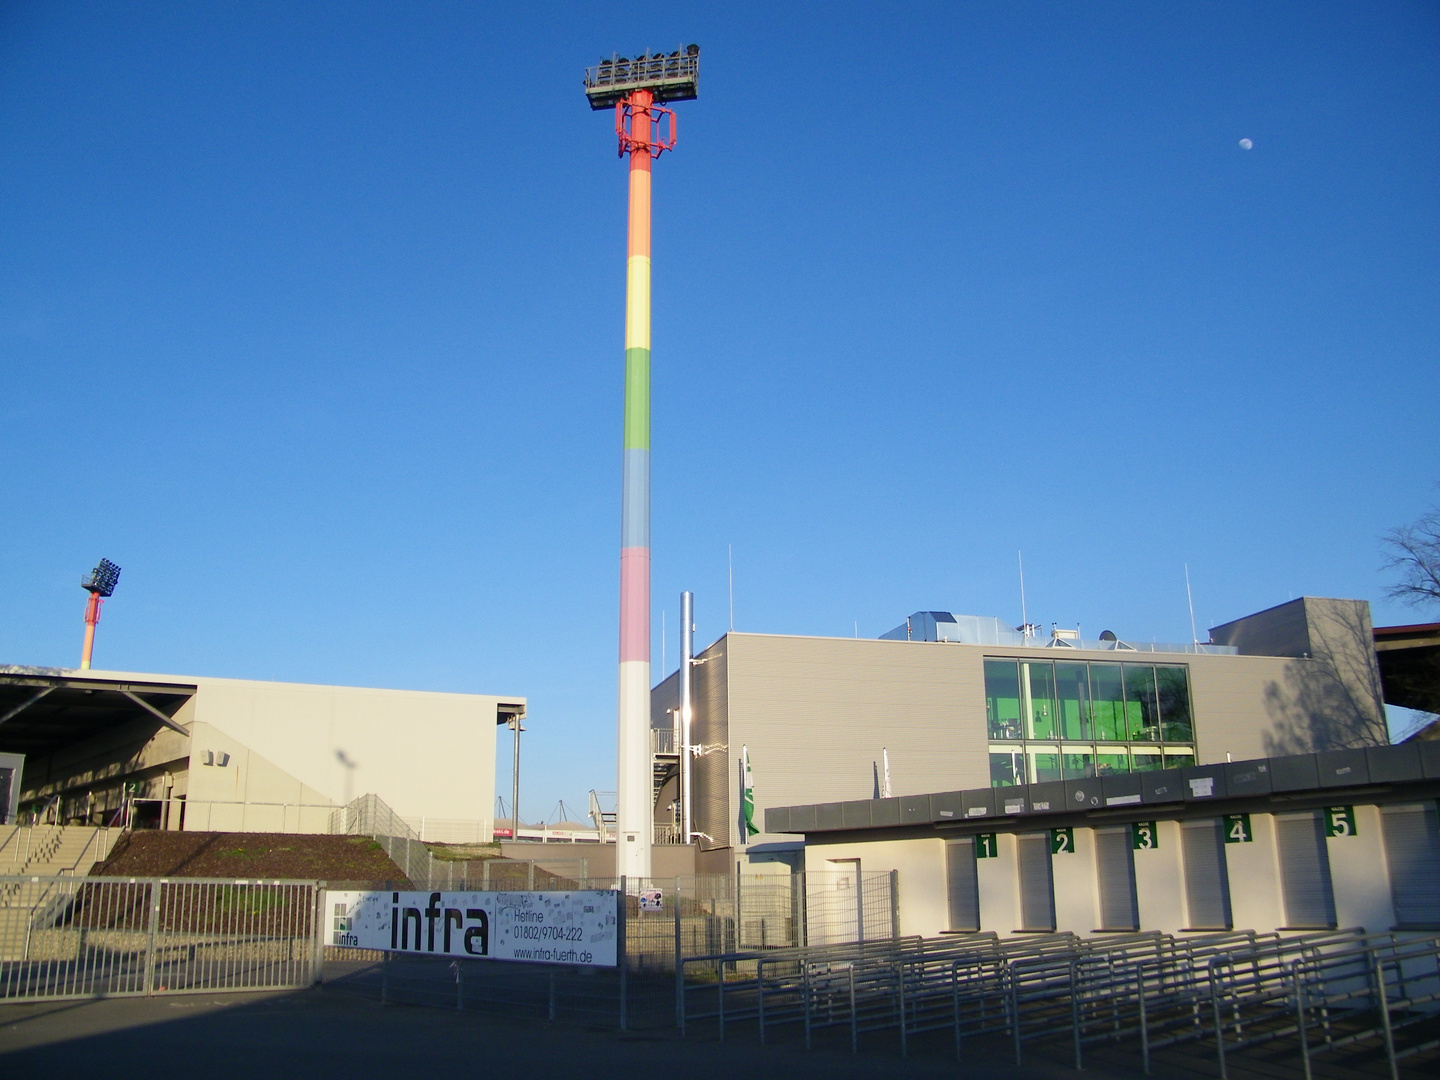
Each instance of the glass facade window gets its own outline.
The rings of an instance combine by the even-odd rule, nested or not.
[[[1090,690],[1087,664],[1062,662],[1054,664],[1057,693],[1059,732],[1064,738],[1081,739],[1090,737]]]
[[[1063,746],[1061,752],[1063,779],[1077,779],[1093,777],[1095,773],[1095,755],[1093,746],[1080,747],[1072,746]]]
[[[1041,783],[1062,780],[1061,757],[1058,748],[1053,746],[1038,747],[1032,746],[1027,748],[1028,772],[1029,783]]]
[[[1157,696],[1155,667],[1148,665],[1123,664],[1123,675],[1128,738],[1133,741],[1156,742],[1160,740],[1160,725]]]
[[[1021,739],[1020,717],[1020,691],[1019,664],[1014,661],[986,660],[984,665],[985,673],[987,720],[990,739]]]
[[[988,733],[991,741],[990,760],[992,786],[1008,786],[1186,766],[1195,763],[1194,734],[1187,668],[1183,665],[1037,659],[1015,660],[987,659],[984,663]]]
[[[1094,664],[1089,666],[1094,738],[1101,741],[1124,742],[1127,737],[1124,688],[1120,664]]]
[[[1095,775],[1102,776],[1130,772],[1130,755],[1123,748],[1101,747],[1095,758]]]
[[[1194,738],[1187,673],[1187,669],[1182,666],[1156,666],[1156,673],[1162,739],[1168,742],[1191,742]]]
[[[989,752],[991,787],[1016,786],[1025,783],[1025,760],[1023,750],[1018,747],[992,746]]]
[[[1021,667],[1022,690],[1027,738],[1048,739],[1055,738],[1060,734],[1056,729],[1055,677],[1053,663],[1047,662],[1022,662]]]

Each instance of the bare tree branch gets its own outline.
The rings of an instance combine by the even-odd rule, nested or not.
[[[1382,544],[1388,551],[1382,568],[1398,572],[1399,581],[1386,591],[1389,597],[1417,607],[1440,605],[1440,507],[1433,507],[1413,524],[1392,529],[1383,536]]]

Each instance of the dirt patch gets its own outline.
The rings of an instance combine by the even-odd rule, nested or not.
[[[143,830],[122,834],[106,860],[92,868],[91,876],[140,877],[325,880],[332,883],[353,882],[408,884],[408,879],[377,842],[368,837],[255,833],[177,832]]]

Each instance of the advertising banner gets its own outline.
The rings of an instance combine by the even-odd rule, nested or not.
[[[352,891],[327,890],[326,905],[329,921],[325,940],[328,945],[427,955],[605,967],[615,967],[617,960],[617,891],[611,890],[556,892],[480,892]]]

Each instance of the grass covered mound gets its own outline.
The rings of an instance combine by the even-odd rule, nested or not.
[[[259,833],[180,832],[141,830],[122,834],[106,860],[92,868],[92,876],[131,877],[325,880],[329,882],[406,883],[408,879],[377,842],[370,837]]]

